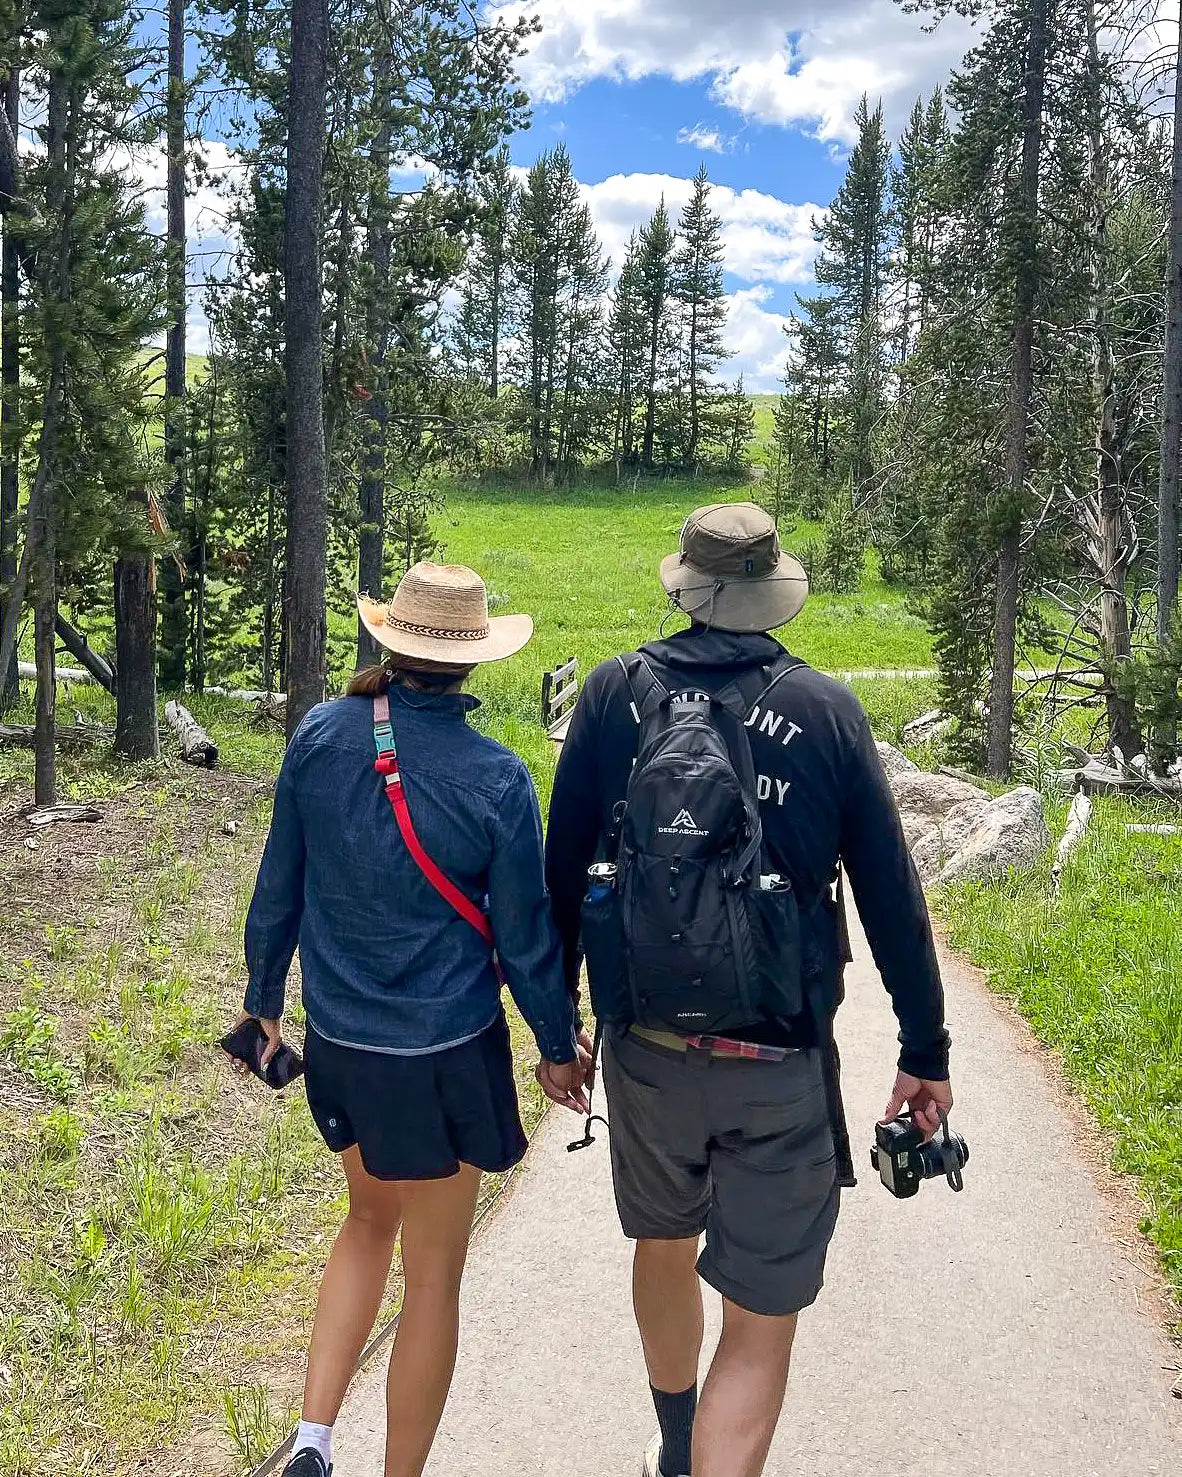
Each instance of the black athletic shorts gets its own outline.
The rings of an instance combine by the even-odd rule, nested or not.
[[[503,1014],[489,1029],[462,1045],[423,1055],[394,1055],[334,1044],[309,1027],[305,1047],[307,1101],[318,1129],[330,1149],[338,1154],[357,1144],[365,1170],[375,1178],[391,1181],[446,1178],[456,1174],[462,1162],[489,1172],[502,1172],[520,1161],[528,1146],[520,1119],[508,1025]]]

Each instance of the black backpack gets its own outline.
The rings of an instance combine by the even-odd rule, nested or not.
[[[583,910],[582,929],[593,1007],[598,1019],[690,1034],[711,1034],[769,1019],[786,1020],[803,1010],[799,908],[788,878],[770,875],[764,867],[757,784],[745,720],[763,695],[804,662],[787,656],[747,674],[720,692],[671,691],[642,653],[621,659],[639,731],[638,754],[615,830],[615,869],[598,867]]]

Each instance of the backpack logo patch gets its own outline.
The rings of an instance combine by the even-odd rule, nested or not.
[[[668,826],[660,827],[659,834],[680,834],[707,837],[710,833],[698,827],[692,815],[687,809],[683,808]]]

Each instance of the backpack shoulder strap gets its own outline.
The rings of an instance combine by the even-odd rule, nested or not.
[[[630,710],[637,727],[641,727],[647,718],[652,716],[662,701],[670,696],[669,689],[658,677],[646,657],[640,651],[616,658],[624,676],[628,693]]]
[[[745,724],[756,705],[762,700],[790,674],[808,666],[804,660],[785,652],[771,662],[742,673],[718,694],[718,700]]]
[[[468,923],[476,930],[491,948],[495,942],[491,924],[480,908],[449,880],[426,852],[415,830],[410,814],[399,768],[387,694],[383,693],[373,699],[374,737],[378,757],[373,768],[383,777],[387,796],[403,840],[412,858],[432,888]]]

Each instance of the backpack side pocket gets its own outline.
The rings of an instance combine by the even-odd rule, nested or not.
[[[801,922],[796,895],[789,885],[771,890],[752,887],[747,895],[747,910],[755,956],[756,978],[759,983],[759,1003],[767,1014],[778,1019],[787,1019],[797,1016],[804,1009]]]
[[[597,1021],[627,1023],[634,1017],[628,976],[627,955],[623,926],[621,898],[615,888],[601,888],[586,897],[581,910],[581,939],[587,970],[592,1009]]]

